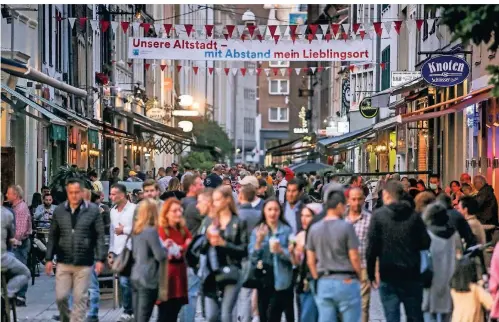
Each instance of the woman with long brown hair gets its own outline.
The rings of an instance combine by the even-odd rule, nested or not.
[[[245,222],[238,217],[234,199],[232,195],[232,187],[222,186],[213,191],[213,201],[214,215],[206,219],[201,231],[206,233],[206,244],[201,253],[207,254],[208,273],[202,284],[205,308],[206,320],[210,322],[219,320],[220,314],[222,322],[236,321],[237,310],[233,310],[237,300],[240,288],[241,266],[243,258],[247,256],[248,233]],[[221,303],[218,298],[222,298]]]
[[[177,198],[179,200],[183,200],[181,199],[185,198],[186,194],[185,192],[181,191],[181,186],[180,181],[178,178],[174,177],[169,180],[167,191],[164,192],[160,197],[161,200],[166,200],[173,197],[173,198]]]
[[[166,249],[162,245],[159,238],[156,226],[156,219],[158,216],[157,203],[152,199],[146,199],[139,203],[137,210],[137,218],[133,228],[132,235],[133,254],[134,262],[131,273],[131,280],[133,288],[133,302],[135,321],[139,322],[144,321],[149,321],[153,309],[158,295],[159,280],[161,263],[166,259],[167,255]]]
[[[158,321],[167,322],[171,321],[176,322],[180,310],[182,306],[188,303],[187,270],[184,254],[193,237],[185,225],[182,215],[182,209],[180,201],[175,198],[169,198],[164,202],[158,221],[158,233],[164,245],[168,250],[168,263],[164,277],[160,282],[158,312]]]

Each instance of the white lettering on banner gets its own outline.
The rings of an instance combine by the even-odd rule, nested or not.
[[[129,38],[129,58],[135,59],[208,60],[223,60],[236,61],[240,60],[267,61],[277,60],[282,61],[370,61],[371,57],[371,42],[358,40],[343,41],[337,40],[321,43],[296,40],[294,44],[291,40],[282,40],[276,44],[274,40],[250,41],[243,42],[232,40],[195,40],[152,38]]]

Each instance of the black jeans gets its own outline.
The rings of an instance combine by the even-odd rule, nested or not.
[[[423,322],[422,303],[423,291],[422,284],[418,281],[408,281],[386,282],[381,281],[379,289],[380,296],[385,315],[387,321],[394,322],[400,322],[400,303],[404,305],[406,316],[406,320],[409,322]]]
[[[156,301],[158,297],[158,289],[135,288],[134,286],[132,295],[133,301],[133,308],[135,319],[133,319],[137,322],[149,321]]]
[[[294,294],[293,287],[286,290],[276,291],[273,287],[271,288],[258,289],[258,308],[260,316],[260,322],[268,322],[281,321],[282,313],[284,312],[286,317],[286,321],[294,321]]]
[[[178,316],[181,309],[185,302],[185,299],[178,298],[174,298],[167,301],[163,302],[158,305],[158,317],[157,322],[177,322]],[[147,319],[143,321],[148,321]]]

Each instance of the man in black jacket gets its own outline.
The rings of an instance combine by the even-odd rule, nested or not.
[[[487,183],[485,177],[481,175],[474,176],[473,183],[475,188],[478,192],[476,196],[477,201],[479,206],[479,214],[476,216],[482,225],[492,225],[499,226],[498,207],[498,203],[494,193],[494,189],[489,185]]]
[[[56,288],[56,300],[60,313],[61,321],[84,321],[87,307],[88,293],[92,271],[92,267],[96,257],[95,270],[98,275],[103,269],[103,263],[106,257],[103,220],[98,207],[94,204],[83,200],[83,194],[82,183],[77,179],[70,179],[66,186],[68,200],[57,207],[53,214],[46,254],[46,273],[50,274],[53,268],[52,260],[57,256]],[[68,299],[71,289],[73,293],[73,304],[70,319],[68,304]]]
[[[393,180],[388,182],[383,190],[382,196],[384,206],[376,210],[372,217],[368,232],[368,241],[366,256],[368,277],[373,287],[377,289],[378,285],[375,272],[377,259],[379,261],[380,287],[380,295],[387,321],[400,321],[400,303],[403,303],[408,321],[423,321],[423,316],[421,308],[423,291],[420,279],[421,251],[429,249],[431,241],[424,224],[421,218],[407,202],[402,199],[404,191],[401,183]]]

